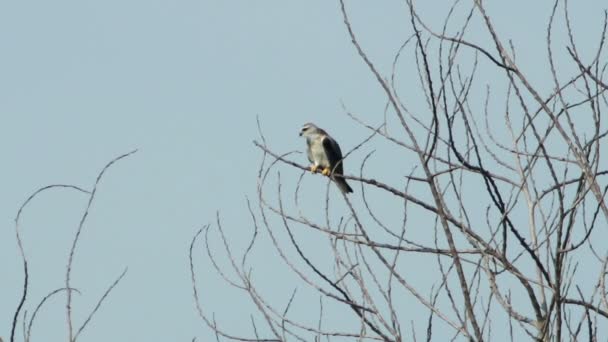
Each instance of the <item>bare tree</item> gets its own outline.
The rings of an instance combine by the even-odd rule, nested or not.
[[[353,171],[351,152],[391,145],[394,150],[380,159],[371,152],[360,159],[358,175],[348,173],[342,177],[360,184],[354,196],[331,197],[330,181],[324,198],[314,194],[311,201],[324,204],[317,213],[304,214],[302,202],[311,198],[302,187],[308,168],[291,152],[283,153],[267,142],[262,130],[255,145],[262,153],[255,204],[248,203],[254,231],[249,246],[236,253],[220,218],[195,234],[189,250],[193,292],[198,314],[218,338],[241,341],[314,341],[341,339],[394,341],[432,339],[438,330],[454,338],[480,341],[530,338],[537,341],[596,340],[608,334],[608,301],[605,278],[608,265],[608,249],[603,245],[608,225],[608,164],[600,159],[608,132],[604,113],[608,107],[604,46],[608,21],[605,9],[603,22],[597,22],[596,50],[583,52],[574,33],[568,1],[555,1],[550,12],[546,14],[546,78],[553,84],[549,90],[533,85],[517,58],[517,43],[501,37],[483,1],[454,1],[441,28],[432,27],[418,12],[412,0],[403,2],[411,32],[395,55],[390,75],[381,73],[360,44],[344,1],[339,0],[341,14],[354,48],[386,96],[386,114],[358,116],[345,109],[353,123],[369,130],[369,136],[344,156]],[[195,266],[197,248],[201,248],[221,278],[253,303],[251,335],[236,335],[203,305],[205,290]],[[249,264],[249,256],[257,248],[273,248],[289,270],[299,279],[299,288],[308,289],[306,303],[319,309],[316,323],[297,314],[296,291],[280,306],[256,284],[256,267]],[[410,170],[402,170],[401,180],[395,181],[378,172],[366,172],[367,164],[393,165],[398,159],[412,162]],[[420,94],[399,93],[398,76],[408,71],[419,77],[406,80],[417,83]],[[484,30],[491,38],[491,47],[468,40],[470,30]],[[387,215],[371,199],[381,198],[392,208],[402,208]],[[300,239],[304,234],[315,235],[315,250]],[[325,246],[332,259],[319,261],[315,256]],[[260,233],[268,237],[269,246],[259,246]],[[336,328],[337,318],[329,315],[329,309],[339,312],[340,328]],[[565,39],[555,39],[556,27],[563,29]],[[219,236],[220,250],[208,241]],[[429,285],[419,280],[424,274],[433,279]]]
[[[84,230],[86,221],[95,199],[96,192],[104,174],[113,164],[135,153],[137,149],[115,158],[105,165],[98,175],[91,190],[87,190],[72,184],[55,184],[42,187],[33,192],[21,205],[15,217],[15,234],[23,265],[24,277],[21,296],[14,314],[11,329],[10,342],[19,341],[19,334],[17,330],[20,324],[22,328],[21,340],[27,342],[31,341],[32,330],[38,314],[51,297],[61,294],[66,294],[66,321],[68,341],[73,342],[77,340],[80,335],[89,324],[111,292],[123,278],[127,271],[126,267],[107,289],[87,315],[82,323],[78,328],[74,327],[73,318],[72,300],[73,293],[81,293],[78,289],[72,286],[71,280],[72,268],[81,234]],[[87,195],[87,204],[80,218],[72,243],[66,265],[65,286],[51,291],[36,303],[29,318],[27,308],[28,290],[30,286],[29,279],[28,260],[20,226],[21,218],[29,204],[42,193],[58,189],[65,189],[79,192]]]

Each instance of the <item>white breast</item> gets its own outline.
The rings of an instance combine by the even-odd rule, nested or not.
[[[311,155],[314,163],[315,164],[320,167],[330,167],[330,164],[326,154],[322,143],[322,139],[311,139],[310,147],[311,151]]]

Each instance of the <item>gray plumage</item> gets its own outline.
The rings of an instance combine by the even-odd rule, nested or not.
[[[347,193],[353,192],[352,188],[348,185],[344,178],[335,176],[343,175],[343,168],[342,153],[338,144],[327,132],[311,123],[307,123],[301,128],[300,135],[306,138],[307,146],[307,154],[308,158],[311,163],[311,170],[314,174],[320,168],[323,174],[330,177],[342,192]]]

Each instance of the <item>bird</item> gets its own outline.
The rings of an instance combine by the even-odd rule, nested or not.
[[[307,123],[302,126],[299,135],[306,138],[307,148],[307,155],[310,162],[311,162],[310,171],[315,174],[319,169],[323,175],[330,177],[343,193],[352,193],[353,191],[344,178],[340,177],[335,177],[343,175],[343,157],[338,143],[324,130],[311,123]]]

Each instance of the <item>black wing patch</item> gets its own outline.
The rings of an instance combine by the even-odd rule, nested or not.
[[[342,155],[339,145],[332,139],[327,136],[323,138],[322,143],[325,152],[329,161],[332,171],[337,174],[343,174],[343,170]]]

